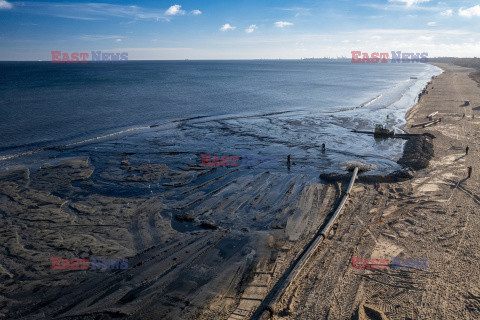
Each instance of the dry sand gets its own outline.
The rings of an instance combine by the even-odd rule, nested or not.
[[[0,173],[0,232],[3,244],[0,254],[0,317],[11,319],[61,318],[66,319],[252,319],[262,307],[262,301],[312,239],[338,200],[345,185],[340,183],[322,184],[303,176],[269,172],[237,175],[234,169],[218,172],[200,167],[189,167],[177,172],[162,164],[131,165],[127,157],[101,172],[85,157],[44,166],[35,173],[22,169]],[[476,193],[480,168],[475,168],[479,155],[476,129],[480,121],[480,89],[468,76],[469,69],[442,64],[446,72],[436,78],[418,105],[409,112],[406,130],[412,133],[433,133],[435,157],[427,168],[417,172],[412,180],[396,183],[356,183],[344,213],[329,237],[321,246],[282,300],[276,319],[480,319],[479,259],[480,198]],[[52,270],[50,260],[53,256],[88,258],[94,256],[129,259],[127,270]],[[351,268],[350,262],[353,255],[367,259],[396,257],[428,259],[428,270],[360,270]],[[114,188],[120,184],[161,183],[169,188],[167,192],[144,198],[107,195],[97,191],[94,175]],[[426,128],[409,128],[411,124],[425,122],[425,115],[437,110],[443,120],[440,124]],[[473,178],[465,179],[468,165],[473,165]],[[177,230],[187,224],[195,229],[182,232]],[[469,144],[470,154],[465,156],[464,147]],[[462,107],[463,100],[470,100],[470,106]]]

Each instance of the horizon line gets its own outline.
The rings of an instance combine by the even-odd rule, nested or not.
[[[91,61],[89,60],[84,63],[110,63],[115,63],[138,62],[142,62],[150,61],[148,62],[161,61],[251,61],[276,60],[274,61],[283,60],[295,61],[298,60],[351,60],[351,58],[345,57],[305,57],[301,58],[253,58],[245,59],[239,58],[223,59],[219,58],[199,59],[187,59],[189,58],[181,59],[140,59],[134,60],[112,61]],[[475,56],[471,57],[443,56],[438,56],[436,57],[428,57],[428,60],[433,59],[478,59],[480,58]],[[0,60],[0,64],[2,62],[45,62],[52,63],[52,60]],[[76,64],[82,62],[55,62],[55,64]]]

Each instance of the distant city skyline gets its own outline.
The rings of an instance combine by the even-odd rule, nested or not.
[[[182,60],[249,59],[286,59],[351,57],[351,51],[374,52],[428,52],[429,57],[447,56],[468,57],[480,56],[480,1],[386,0],[357,1],[349,0],[328,1],[290,0],[266,1],[262,0],[228,1],[158,1],[154,0],[132,1],[127,0],[86,2],[75,0],[62,0],[41,2],[0,0],[0,60],[8,61],[23,60],[51,60],[51,51],[74,52],[89,52],[99,50],[106,52],[128,52],[128,60]]]

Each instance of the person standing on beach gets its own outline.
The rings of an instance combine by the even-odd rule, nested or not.
[[[466,155],[468,155],[469,149],[469,148],[467,145],[465,151],[466,149]]]
[[[291,161],[291,157],[289,154],[287,157],[287,167],[288,171],[290,171]]]
[[[470,165],[468,168],[468,178],[472,177],[471,176],[472,171],[472,167]]]

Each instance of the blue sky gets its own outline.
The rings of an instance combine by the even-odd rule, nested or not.
[[[74,52],[88,52],[95,50],[114,52],[128,52],[129,60],[160,59],[234,59],[326,57],[351,56],[351,51],[378,52],[402,51],[407,52],[428,52],[430,56],[456,56],[467,57],[480,56],[480,0],[435,1],[431,0],[368,0],[364,1],[344,0],[331,1],[283,0],[268,1],[262,0],[194,1],[190,0],[98,1],[12,1],[0,0],[0,60],[51,60],[51,51]]]

